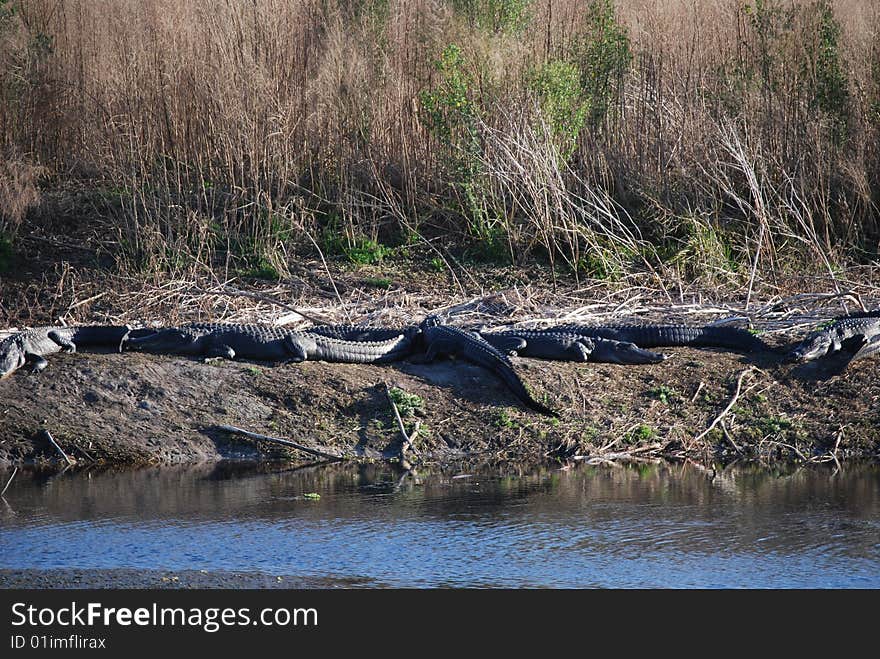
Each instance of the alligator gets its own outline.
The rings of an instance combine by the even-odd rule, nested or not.
[[[850,355],[852,360],[868,357],[880,353],[880,310],[871,315],[861,314],[836,318],[826,327],[810,334],[787,353],[788,361],[807,362],[841,351]]]
[[[150,331],[148,330],[133,330],[128,326],[112,326],[97,325],[62,327],[46,326],[23,330],[10,335],[0,341],[0,378],[4,378],[28,363],[32,372],[40,372],[48,366],[45,356],[64,351],[70,353],[76,352],[78,347],[112,347],[120,349],[121,343],[134,332]]]
[[[596,337],[618,341],[633,343],[642,348],[685,346],[698,347],[718,347],[747,352],[772,350],[767,344],[755,335],[744,329],[725,326],[706,326],[662,325],[647,324],[596,326],[566,324],[549,328],[544,331],[569,333],[583,336]]]
[[[375,363],[388,362],[404,358],[412,352],[414,332],[402,333],[384,341],[348,341],[302,331],[252,324],[192,323],[182,326],[163,329],[148,337],[124,340],[123,345],[125,349],[150,352],[235,359],[239,358],[261,361],[277,361],[298,362],[309,360],[355,363]]]
[[[551,416],[558,416],[558,413],[532,397],[521,379],[514,370],[513,365],[504,354],[485,340],[479,333],[465,330],[457,327],[441,324],[438,317],[433,315],[427,317],[420,325],[421,333],[420,337],[425,349],[425,359],[430,362],[439,354],[457,355],[488,369],[500,377],[523,404],[536,411]]]
[[[580,362],[598,362],[622,364],[640,364],[657,363],[666,359],[665,355],[645,350],[632,343],[570,333],[535,330],[507,330],[498,332],[479,332],[482,338],[501,351],[511,356],[517,356]]]
[[[306,328],[302,331],[344,341],[368,341],[372,342],[379,341],[385,341],[407,333],[416,333],[419,327],[410,325],[398,327],[378,327],[363,325],[339,324],[337,325],[319,325]]]

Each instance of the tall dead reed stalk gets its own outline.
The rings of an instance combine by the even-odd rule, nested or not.
[[[91,208],[119,235],[121,263],[160,274],[191,269],[237,269],[280,278],[305,249],[347,252],[384,244],[430,244],[425,238],[448,236],[498,259],[540,258],[586,276],[611,277],[647,267],[678,276],[723,276],[746,284],[788,268],[830,272],[851,262],[877,262],[880,245],[880,11],[875,4],[848,0],[790,0],[644,3],[633,0],[300,0],[208,1],[2,0],[0,6],[0,151],[27,165],[0,169],[5,235],[36,204],[33,172],[45,170],[44,189],[67,186],[89,191]]]

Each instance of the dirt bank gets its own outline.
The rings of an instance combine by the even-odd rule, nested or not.
[[[231,436],[216,427],[229,424],[329,451],[371,459],[395,454],[401,440],[385,392],[385,383],[415,396],[407,406],[415,412],[406,425],[420,422],[413,458],[415,462],[535,460],[579,456],[597,459],[623,456],[689,458],[702,462],[876,460],[880,455],[880,382],[876,377],[876,360],[856,362],[840,373],[838,364],[795,366],[781,363],[772,353],[750,357],[715,350],[667,349],[672,358],[651,367],[563,363],[518,359],[515,364],[536,395],[563,412],[559,421],[525,411],[499,381],[478,367],[462,362],[373,366],[315,362],[296,365],[268,365],[134,354],[61,353],[50,358],[50,367],[39,376],[20,372],[0,382],[0,465],[57,462],[62,456],[39,432],[47,429],[61,447],[81,463],[96,461],[118,464],[165,464],[234,459],[313,459],[306,455],[274,445]],[[712,431],[704,433],[733,399],[739,383],[740,395]]]

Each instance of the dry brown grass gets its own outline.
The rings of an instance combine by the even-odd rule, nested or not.
[[[760,13],[737,0],[716,3],[616,1],[617,20],[628,29],[632,59],[614,70],[603,93],[609,110],[579,131],[570,157],[563,157],[552,137],[553,118],[529,81],[549,60],[570,62],[583,74],[596,64],[578,54],[578,45],[601,36],[586,1],[534,0],[525,30],[505,29],[461,7],[518,7],[515,1],[368,0],[144,1],[9,0],[0,16],[0,85],[0,144],[63,181],[86,185],[95,192],[94,210],[118,228],[122,261],[156,272],[194,272],[234,266],[267,267],[285,277],[302,253],[358,241],[406,242],[451,233],[521,261],[537,256],[587,275],[614,278],[647,267],[670,279],[736,283],[751,290],[755,280],[794,271],[832,275],[848,263],[876,261],[880,238],[880,11],[874,3],[838,0],[827,3],[766,0]],[[449,83],[434,62],[452,42],[461,46],[464,93],[473,116],[447,106],[459,138],[432,131],[419,95]],[[476,151],[460,135],[472,129]],[[840,36],[829,35],[828,26],[840,25]],[[10,211],[20,216],[29,202]]]

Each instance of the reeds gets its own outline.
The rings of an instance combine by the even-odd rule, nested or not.
[[[876,262],[880,243],[880,5],[850,0],[694,3],[674,0],[646,5],[629,0],[407,0],[101,1],[7,0],[0,4],[0,147],[6,163],[0,169],[0,232],[11,237],[28,207],[39,221],[36,176],[47,189],[68,183],[90,192],[95,213],[118,233],[122,264],[159,273],[232,268],[280,278],[303,252],[349,250],[367,245],[407,245],[446,235],[485,256],[516,262],[537,258],[587,277],[615,278],[644,268],[680,278],[751,282],[783,272],[832,273],[850,263]]]

